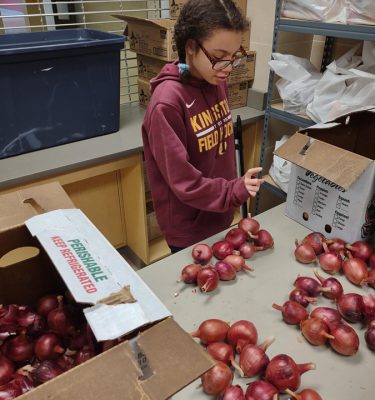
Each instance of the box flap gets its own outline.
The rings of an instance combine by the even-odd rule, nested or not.
[[[140,327],[165,318],[171,314],[163,304],[124,259],[81,211],[77,209],[58,210],[32,217],[25,223],[32,235],[36,237],[50,258],[77,302],[94,305],[83,310],[89,323],[97,340],[107,340],[116,338],[132,331]]]
[[[168,29],[173,28],[176,22],[175,20],[167,19],[148,19],[131,16],[126,15],[114,14],[113,17],[120,19],[126,22],[140,23],[148,25],[152,25],[156,27],[162,27],[166,29]]]
[[[372,162],[372,160],[367,158],[324,142],[309,137],[300,133],[296,133],[276,150],[274,154],[295,164],[301,167],[311,171],[347,189],[351,186],[354,181],[365,171]]]
[[[22,225],[25,221],[33,216],[56,209],[71,208],[75,207],[73,203],[64,190],[58,182],[54,182],[27,188],[0,195],[0,232],[14,227]]]

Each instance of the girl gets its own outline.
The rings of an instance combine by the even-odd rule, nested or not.
[[[147,170],[155,210],[158,222],[172,253],[201,241],[229,227],[232,222],[234,211],[251,196],[255,196],[263,180],[254,177],[262,168],[250,168],[243,177],[236,177],[233,122],[228,105],[227,79],[233,67],[244,59],[246,52],[241,46],[241,37],[247,26],[247,22],[232,0],[189,0],[183,8],[175,26],[175,40],[179,58],[178,62],[165,65],[158,76],[151,80],[152,96],[144,118],[142,133]]]

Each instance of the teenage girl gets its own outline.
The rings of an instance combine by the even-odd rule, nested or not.
[[[246,53],[241,44],[241,37],[247,26],[247,21],[231,0],[189,0],[182,9],[175,26],[175,39],[179,60],[165,65],[158,76],[151,80],[152,96],[145,115],[142,130],[145,157],[151,192],[157,219],[161,229],[172,252],[178,251],[228,228],[233,220],[234,209],[239,207],[251,196],[255,196],[263,180],[255,177],[261,170],[260,167],[249,169],[242,178],[236,176],[233,120],[228,104],[227,79],[233,67],[244,61]]]

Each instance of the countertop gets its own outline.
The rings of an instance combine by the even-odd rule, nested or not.
[[[364,340],[364,329],[358,324],[352,325],[359,335],[360,343],[359,351],[353,356],[347,357],[337,354],[327,345],[316,347],[309,344],[301,334],[297,326],[287,325],[282,319],[281,313],[272,308],[272,303],[282,304],[287,300],[295,279],[299,274],[313,277],[313,266],[298,263],[294,258],[294,239],[301,239],[310,231],[284,215],[285,203],[256,216],[262,228],[268,229],[275,239],[275,249],[257,253],[248,263],[256,270],[252,273],[240,271],[236,281],[228,282],[220,282],[219,288],[214,292],[203,294],[193,286],[177,282],[181,269],[192,261],[190,248],[170,256],[139,271],[139,274],[172,313],[176,321],[188,332],[195,331],[203,320],[211,318],[219,318],[232,323],[240,319],[248,319],[254,323],[258,331],[258,344],[273,334],[277,340],[266,350],[270,358],[281,353],[289,354],[297,363],[316,362],[316,370],[309,371],[302,375],[300,389],[310,387],[318,391],[324,400],[374,400],[375,382],[372,377],[372,372],[375,366],[375,354],[368,349]],[[211,399],[199,388],[200,380],[197,380],[174,396],[174,400]],[[353,285],[343,276],[337,276],[346,292],[369,293],[375,294],[372,288],[361,289]],[[224,238],[225,231],[206,240],[205,243],[211,244]],[[334,306],[331,301],[319,296],[317,306]],[[256,378],[235,378],[243,386]],[[320,268],[320,275],[328,277]],[[311,311],[315,306],[309,306]]]
[[[4,188],[17,185],[35,179],[40,179],[56,173],[59,173],[122,157],[142,150],[141,126],[145,110],[140,107],[138,103],[131,103],[121,106],[120,115],[120,130],[117,132],[58,146],[0,160],[0,188]],[[234,122],[239,114],[243,124],[251,123],[257,120],[263,116],[264,112],[248,107],[243,107],[232,111],[233,118]]]

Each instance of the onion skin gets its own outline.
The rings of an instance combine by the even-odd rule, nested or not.
[[[322,288],[322,287],[318,281],[310,277],[302,276],[298,276],[294,282],[294,285],[296,288],[305,290],[307,292],[309,296],[313,297],[317,297],[320,293],[320,292],[329,291],[331,290],[328,288]]]
[[[329,299],[334,300],[340,298],[343,294],[344,290],[341,284],[336,278],[332,277],[326,279],[319,275],[318,270],[314,268],[314,273],[320,282],[323,288],[330,288],[330,291],[326,291],[322,292],[323,296]]]
[[[373,269],[375,268],[375,253],[374,253],[370,256],[369,261],[368,263],[370,268]]]
[[[326,343],[327,339],[334,339],[334,336],[329,334],[329,328],[327,324],[322,320],[318,318],[311,318],[300,322],[300,328],[303,335],[309,343],[315,346],[319,346]]]
[[[252,243],[248,242],[245,242],[240,246],[238,250],[239,250],[240,254],[244,259],[248,259],[252,258],[252,257],[256,251],[260,250],[262,249],[260,249]]]
[[[347,321],[353,323],[360,322],[364,319],[363,310],[363,300],[362,296],[356,293],[348,293],[341,296],[336,302],[337,308],[341,316]]]
[[[219,279],[223,281],[228,281],[236,279],[236,275],[237,271],[236,270],[232,265],[228,263],[223,260],[220,260],[215,263],[214,268],[218,274],[219,275]]]
[[[201,379],[204,392],[210,395],[219,395],[225,391],[227,387],[231,386],[233,379],[233,373],[231,369],[224,363],[220,361],[217,361],[216,365],[208,371],[202,375]]]
[[[310,297],[307,292],[301,289],[295,289],[290,292],[289,296],[289,300],[295,301],[300,304],[306,308],[310,303],[314,305],[317,301],[315,297]]]
[[[317,259],[316,256],[315,252],[313,248],[310,244],[306,243],[299,244],[297,240],[295,242],[295,246],[294,255],[297,261],[298,261],[305,264],[315,263]]]
[[[53,295],[51,294],[52,295],[47,295],[40,298],[37,303],[37,307],[36,310],[38,314],[42,316],[47,317],[48,313],[59,306],[59,305],[62,301],[62,296]]]
[[[233,246],[234,249],[237,249],[246,241],[247,237],[246,233],[241,229],[239,228],[232,228],[226,233],[225,237],[225,241],[229,243]]]
[[[24,334],[26,333],[22,333],[14,337],[9,337],[3,344],[1,348],[3,354],[11,361],[16,362],[25,362],[32,359],[34,355],[34,343],[29,337]]]
[[[304,237],[302,241],[303,244],[309,244],[313,249],[316,255],[322,254],[323,250],[323,244],[326,239],[322,233],[318,232],[313,232]]]
[[[360,285],[361,286],[368,283],[368,270],[367,265],[362,259],[351,257],[349,254],[349,258],[343,261],[342,269],[347,279],[351,282],[356,285]]]
[[[298,325],[304,320],[308,318],[308,313],[306,309],[302,305],[297,302],[290,300],[288,300],[281,306],[274,303],[273,302],[272,307],[279,311],[281,311],[283,319],[286,323],[293,325]]]
[[[234,346],[237,353],[240,354],[243,348],[247,344],[256,344],[258,339],[258,334],[255,326],[252,322],[245,320],[240,320],[232,324],[227,333],[227,337],[226,339],[228,343]]]
[[[355,354],[358,350],[359,346],[359,339],[357,334],[354,329],[350,326],[346,324],[339,324],[331,329],[331,335],[334,336],[334,339],[329,339],[329,342],[332,348],[338,353],[345,356],[351,356]]]
[[[64,371],[56,362],[48,360],[40,363],[31,373],[32,379],[33,381],[36,385],[44,383],[50,380],[63,373]]]
[[[35,353],[39,360],[43,361],[46,360],[53,360],[58,358],[64,352],[64,348],[62,347],[62,343],[60,339],[56,334],[52,333],[46,333],[39,337],[35,344]]]
[[[205,265],[205,264],[209,263],[212,258],[213,254],[211,247],[209,245],[202,243],[200,243],[195,245],[192,249],[192,257],[195,262],[199,264]]]
[[[327,247],[326,243],[323,243],[324,251],[325,249],[324,253],[320,254],[318,259],[319,265],[325,272],[331,274],[335,274],[339,272],[342,268],[342,259],[340,255],[336,252],[334,251],[330,251]]]
[[[230,386],[227,388],[225,390],[221,399],[222,400],[243,400],[245,399],[243,390],[240,385],[236,385],[234,386]]]
[[[241,229],[245,232],[250,235],[254,235],[255,234],[259,231],[260,227],[260,226],[259,222],[254,219],[249,215],[249,216],[244,218],[239,221],[238,226]]]
[[[321,396],[314,390],[312,389],[307,388],[298,393],[293,392],[290,390],[289,389],[285,390],[285,392],[292,396],[294,399],[299,400],[322,400]]]
[[[197,284],[202,292],[210,292],[216,289],[219,283],[219,276],[215,269],[211,266],[207,266],[198,271],[197,278]]]
[[[0,385],[6,384],[8,382],[12,379],[14,372],[14,366],[12,362],[0,353]]]
[[[339,238],[333,238],[335,239],[326,240],[326,242],[324,243],[328,244],[328,250],[331,251],[338,253],[338,254],[344,251],[345,251],[346,247],[345,247],[347,243],[343,240]]]
[[[342,323],[342,318],[340,312],[335,309],[328,307],[316,307],[310,314],[310,318],[318,318],[323,320],[328,326],[331,330],[331,326],[337,325]]]
[[[366,242],[362,240],[350,244],[346,244],[346,248],[351,252],[354,258],[359,258],[363,260],[365,262],[367,262],[372,254],[373,254],[373,250],[371,246]]]
[[[370,350],[375,352],[375,325],[371,325],[366,331],[365,334],[365,340],[367,345]]]
[[[235,355],[233,347],[227,343],[223,342],[216,342],[208,344],[206,350],[216,361],[221,361],[228,365],[232,365],[239,373],[242,378],[244,373],[235,360]]]
[[[189,284],[192,283],[196,283],[197,279],[198,272],[202,269],[201,265],[193,263],[193,264],[186,265],[182,270],[181,273],[181,280],[185,283]]]
[[[279,391],[275,386],[270,383],[266,381],[260,380],[252,382],[248,385],[245,395],[245,400],[273,400],[277,396]]]
[[[238,272],[242,270],[253,271],[254,271],[254,269],[247,265],[244,258],[240,255],[236,254],[232,254],[227,256],[222,260],[232,265],[236,270]]]
[[[224,259],[227,255],[233,254],[234,248],[230,243],[223,240],[215,242],[212,246],[212,250],[215,257],[220,260]]]
[[[362,312],[364,319],[366,323],[370,322],[375,319],[375,297],[371,294],[366,294],[362,296],[363,304]]]
[[[274,246],[274,241],[272,236],[267,230],[263,229],[260,229],[254,237],[254,242],[256,246],[259,246],[259,250],[263,250],[272,249]]]
[[[191,336],[194,337],[199,338],[201,343],[205,345],[216,342],[224,342],[227,336],[228,331],[230,327],[228,323],[222,320],[218,319],[209,319],[202,322],[199,327],[197,331],[191,333]]]

